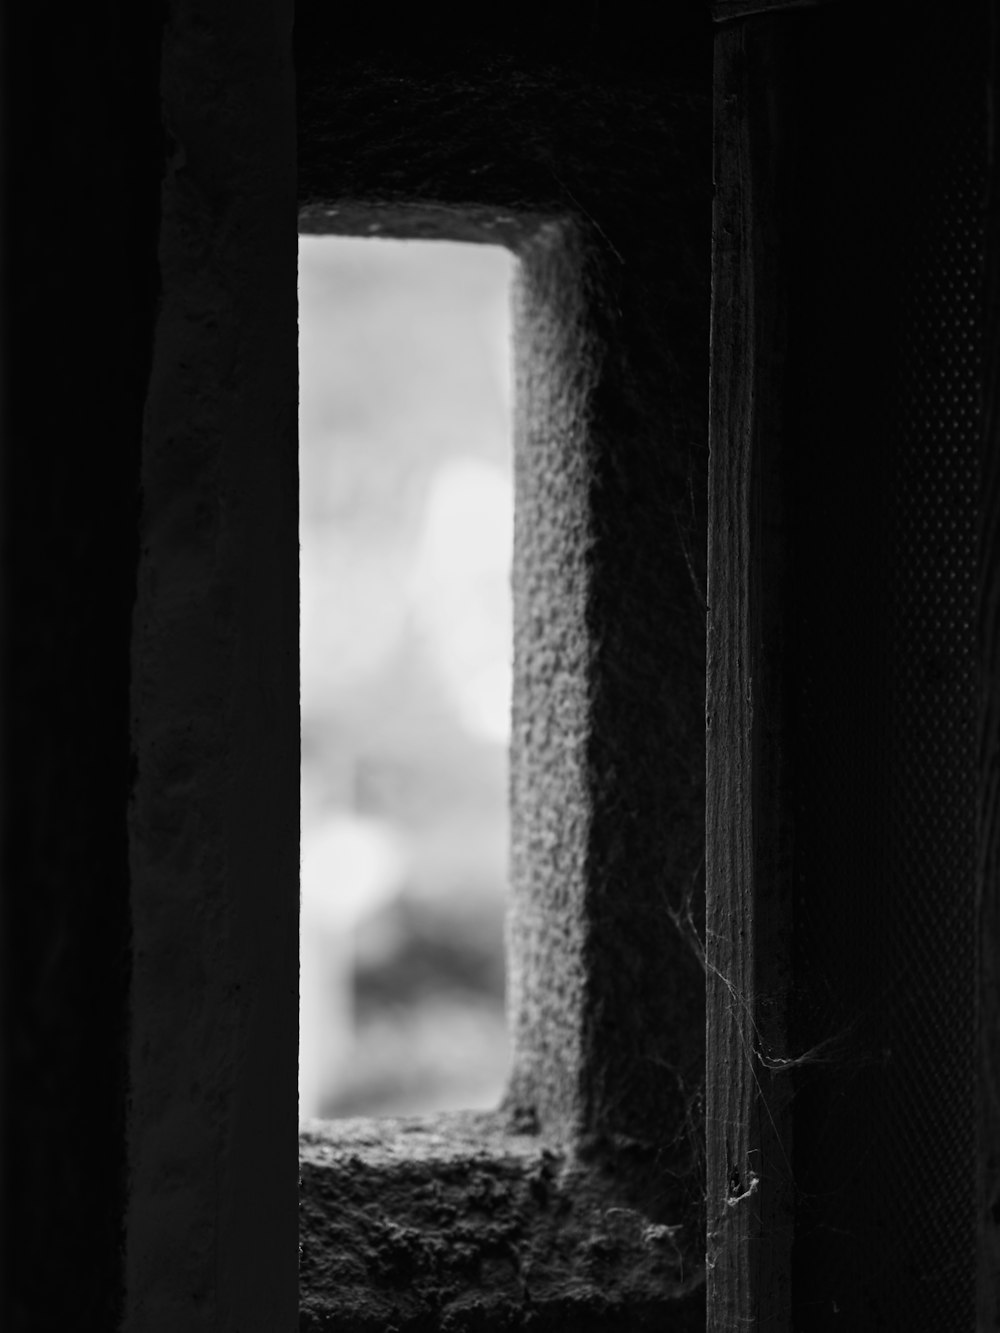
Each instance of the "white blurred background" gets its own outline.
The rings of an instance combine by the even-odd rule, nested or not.
[[[509,291],[514,259],[505,249],[467,244],[301,236],[299,274],[302,777],[302,875],[299,1080],[300,1117],[403,1114],[495,1105],[502,1089],[509,1054],[503,1010],[503,927],[507,866],[507,757],[512,637],[509,581],[513,515],[510,439]]]

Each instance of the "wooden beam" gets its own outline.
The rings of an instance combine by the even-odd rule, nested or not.
[[[785,1094],[772,1072],[788,1055],[785,1031],[790,879],[785,815],[780,602],[782,527],[779,486],[775,484],[782,447],[783,285],[782,255],[774,233],[780,124],[765,96],[780,87],[771,70],[781,53],[781,30],[768,22],[723,30],[716,38],[716,113],[709,509],[709,591],[707,689],[707,925],[708,998],[707,1145],[709,1327],[715,1330],[788,1328],[791,1215],[790,1138]]]

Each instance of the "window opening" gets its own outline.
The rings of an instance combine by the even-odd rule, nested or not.
[[[495,246],[305,235],[299,242],[302,854],[299,1086],[300,1118],[403,1114],[496,1105],[507,1071],[503,946],[508,837],[507,761],[512,634],[509,584],[513,518],[510,435],[509,290],[514,256]]]

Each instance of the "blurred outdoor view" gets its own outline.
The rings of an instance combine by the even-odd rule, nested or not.
[[[507,769],[512,635],[509,586],[513,512],[510,442],[509,290],[514,259],[505,249],[467,244],[303,236],[299,254],[302,831],[299,1117],[404,1114],[495,1105],[507,1074],[503,941],[507,864]]]

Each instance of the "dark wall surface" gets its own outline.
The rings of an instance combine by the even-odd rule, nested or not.
[[[963,14],[927,20],[903,35],[890,24],[872,23],[862,52],[847,16],[798,35],[786,68],[816,69],[815,80],[785,83],[796,105],[786,221],[792,256],[790,326],[804,331],[789,356],[789,518],[794,612],[789,628],[796,791],[793,1050],[817,1054],[796,1075],[795,1174],[799,1203],[796,1246],[798,1319],[816,1328],[900,1320],[909,1327],[966,1328],[973,1319],[975,1235],[975,944],[978,657],[975,617],[984,340],[984,206],[987,175],[987,6],[971,4]],[[834,113],[832,91],[848,61],[854,71],[848,104]]]
[[[125,1167],[125,1108],[129,939],[126,811],[130,792],[129,648],[138,548],[140,442],[157,295],[158,192],[162,160],[158,83],[161,6],[105,3],[87,9],[56,2],[4,7],[2,71],[2,438],[0,505],[2,656],[2,859],[0,869],[0,995],[2,999],[2,1325],[11,1329],[114,1328],[119,1312]]]

